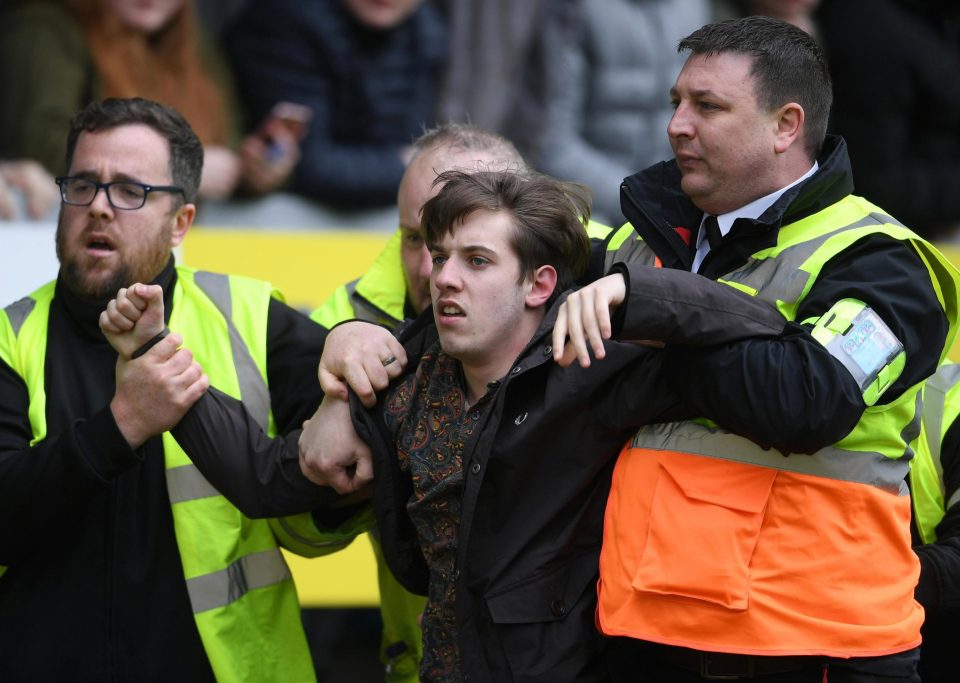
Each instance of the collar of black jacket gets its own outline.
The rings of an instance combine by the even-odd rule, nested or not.
[[[625,179],[621,187],[621,204],[624,215],[642,238],[667,267],[690,270],[693,252],[675,231],[676,226],[688,227],[695,233],[703,214],[680,189],[681,174],[674,160],[659,163]],[[736,246],[740,257],[775,244],[780,226],[798,221],[831,205],[853,192],[853,179],[845,141],[840,136],[828,135],[818,160],[819,170],[807,180],[789,189],[757,219],[737,219],[730,233],[730,247]]]

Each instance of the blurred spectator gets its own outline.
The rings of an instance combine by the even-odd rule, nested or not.
[[[441,0],[441,4],[449,26],[451,51],[447,63],[439,106],[441,121],[468,121],[473,125],[511,137],[517,134],[526,135],[528,131],[515,121],[518,110],[533,104],[524,78],[528,69],[541,72],[532,62],[537,58],[536,46],[547,5],[571,1],[563,0]],[[530,114],[536,122],[538,114],[534,112]]]
[[[192,0],[166,0],[150,3],[133,0],[38,0],[13,3],[0,21],[0,85],[5,93],[0,109],[0,146],[9,154],[37,160],[55,174],[62,171],[66,132],[71,115],[91,100],[106,97],[142,96],[168,104],[183,112],[204,144],[205,160],[199,196],[206,198],[224,198],[239,190],[260,194],[280,187],[298,159],[296,140],[284,131],[278,133],[271,150],[261,136],[249,136],[238,144],[239,117],[228,64],[196,21]]]
[[[0,220],[9,220],[21,217],[20,206],[24,209],[27,217],[34,219],[43,219],[51,216],[54,208],[59,202],[59,192],[53,178],[39,163],[29,160],[9,161],[0,161]]]
[[[447,51],[447,33],[437,11],[422,0],[254,0],[225,38],[237,73],[240,89],[253,116],[264,116],[276,103],[286,101],[308,106],[312,111],[312,120],[302,146],[303,156],[295,172],[292,190],[333,205],[357,208],[393,205],[410,150],[410,142],[435,120],[435,101],[441,67]]]
[[[832,0],[823,3],[817,16],[821,37],[830,65],[835,95],[831,130],[847,139],[858,193],[882,205],[896,217],[928,238],[942,238],[955,233],[960,223],[960,57],[956,43],[947,43],[936,29],[906,7],[890,0]],[[869,30],[862,30],[864,17],[869,17]]]
[[[713,0],[714,20],[718,20],[751,15],[769,16],[793,24],[819,40],[818,32],[815,18],[815,11],[820,4],[820,0]]]
[[[656,162],[673,156],[665,131],[672,112],[668,92],[685,59],[676,49],[678,40],[710,20],[708,0],[581,0],[548,5],[542,34],[543,104],[541,127],[527,132],[537,140],[532,156],[535,166],[554,176],[587,184],[594,195],[594,215],[599,221],[618,226],[623,220],[620,208],[620,184],[625,177]]]

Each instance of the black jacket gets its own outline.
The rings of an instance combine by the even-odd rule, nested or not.
[[[858,386],[844,366],[809,334],[810,325],[791,323],[777,339],[749,339],[709,352],[690,354],[679,348],[669,352],[666,367],[685,403],[729,430],[744,435],[764,447],[775,447],[785,453],[812,452],[838,441],[852,429],[866,409]],[[827,263],[798,309],[796,321],[816,320],[841,299],[855,297],[874,309],[904,345],[907,361],[900,378],[879,398],[882,405],[935,372],[949,325],[937,298],[927,269],[911,245],[880,234],[863,238]],[[779,229],[832,205],[853,191],[853,180],[843,139],[828,135],[816,174],[788,190],[757,220],[738,219],[720,246],[708,254],[699,272],[713,280],[745,264],[753,253],[776,244]],[[678,166],[673,161],[660,163],[624,180],[621,194],[623,214],[667,268],[690,271],[693,252],[673,229],[681,225],[693,229],[692,245],[703,213],[681,192]],[[631,260],[625,248],[607,253],[608,263]]]
[[[364,26],[354,19],[341,0],[254,0],[227,34],[226,44],[236,71],[239,89],[256,125],[277,102],[289,101],[307,105],[314,112],[301,147],[302,155],[292,182],[292,190],[310,198],[337,205],[360,208],[393,205],[405,166],[399,151],[435,122],[435,101],[448,48],[448,33],[433,3],[423,3],[402,23],[385,31]]]
[[[0,580],[0,681],[201,681],[214,679],[193,618],[173,527],[160,439],[155,437],[133,452],[118,430],[108,404],[113,396],[116,354],[100,332],[97,320],[106,302],[81,302],[59,283],[51,307],[46,355],[47,437],[31,448],[32,433],[28,418],[29,395],[23,381],[10,367],[0,361],[0,564],[10,567]],[[267,367],[273,413],[280,431],[296,427],[311,414],[322,397],[314,375],[326,330],[280,302],[271,301],[268,318]],[[155,282],[164,286],[166,314],[170,315],[176,274],[171,261]],[[234,408],[245,414],[241,404],[233,400]]]
[[[465,447],[462,460],[465,480],[458,540],[457,619],[462,671],[470,681],[561,681],[604,680],[607,672],[600,656],[604,642],[593,627],[602,521],[614,458],[636,427],[646,422],[679,418],[688,415],[661,371],[663,352],[622,342],[607,343],[608,356],[585,370],[576,365],[564,370],[552,361],[550,336],[557,309],[556,303],[512,369],[501,381],[485,423]],[[688,286],[679,303],[660,298],[682,273],[634,267],[619,339],[670,339],[677,342],[724,344],[747,334],[780,334],[785,321],[775,310],[729,288],[704,292]],[[373,447],[375,462],[375,505],[384,553],[392,571],[409,590],[426,594],[427,569],[405,506],[413,490],[409,475],[398,469],[393,444],[378,408],[367,412],[354,400],[355,426]],[[404,341],[411,359],[435,340],[434,327],[411,331]],[[405,371],[414,372],[415,361]]]

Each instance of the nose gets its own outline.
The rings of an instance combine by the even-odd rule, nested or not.
[[[681,101],[676,107],[667,127],[668,136],[672,139],[683,136],[688,137],[692,137],[692,129],[686,105]]]
[[[460,278],[458,273],[458,269],[453,258],[448,258],[442,265],[436,265],[433,267],[432,280],[437,289],[442,290],[459,289]]]
[[[106,188],[101,187],[97,189],[93,199],[88,207],[88,211],[91,217],[110,217],[113,213],[113,208],[109,201]]]

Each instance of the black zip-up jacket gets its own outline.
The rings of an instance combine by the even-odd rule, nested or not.
[[[606,671],[600,655],[604,644],[594,625],[602,520],[614,459],[628,437],[641,423],[689,416],[661,369],[664,352],[623,342],[607,343],[607,357],[584,370],[578,364],[564,370],[553,362],[550,336],[558,307],[556,303],[512,369],[500,382],[484,423],[464,448],[462,460],[465,479],[457,551],[457,636],[465,681],[571,681],[606,680]],[[724,345],[747,334],[776,335],[784,328],[783,316],[767,305],[732,289],[683,287],[678,301],[663,296],[678,289],[673,281],[682,273],[631,266],[629,295],[617,339],[657,339],[675,343]],[[375,461],[375,506],[385,558],[398,579],[411,591],[426,594],[427,569],[405,506],[413,490],[410,476],[398,469],[393,439],[386,429],[380,407],[367,412],[354,400],[354,420],[359,434],[372,445]],[[404,342],[411,360],[436,339],[433,326],[410,330]],[[413,359],[405,372],[415,372]]]
[[[108,405],[114,393],[116,355],[99,330],[98,317],[107,302],[82,302],[58,282],[50,313],[45,368],[47,438],[30,447],[29,399],[25,382],[8,366],[0,361],[0,564],[10,567],[0,579],[0,681],[202,681],[214,679],[194,621],[174,532],[160,437],[152,438],[136,451],[130,449],[116,425]],[[315,373],[326,330],[279,301],[271,301],[268,316],[267,366],[273,414],[281,432],[298,426],[312,414],[322,397]],[[167,318],[171,311],[176,274],[172,259],[154,283],[163,285]],[[241,404],[233,400],[233,409],[246,416]]]
[[[748,339],[710,352],[691,354],[677,348],[670,353],[665,365],[685,403],[727,429],[743,435],[765,447],[775,447],[785,453],[810,453],[838,441],[856,425],[865,408],[860,390],[848,370],[809,334],[810,324],[791,323],[777,339]],[[871,306],[903,343],[907,362],[898,380],[879,398],[882,405],[935,372],[948,330],[948,320],[938,300],[927,269],[911,245],[877,233],[860,240],[827,263],[796,313],[796,321],[816,320],[841,299],[856,298]],[[751,254],[776,244],[780,228],[812,215],[852,193],[854,186],[845,144],[840,137],[828,136],[815,174],[787,191],[756,220],[738,218],[723,243],[706,256],[699,273],[714,280],[747,262]],[[693,230],[692,245],[703,214],[682,192],[676,162],[663,162],[625,179],[621,193],[622,209],[629,222],[667,268],[690,271],[694,252],[673,229],[682,226]],[[608,253],[607,262],[630,261],[629,241],[618,251]]]

